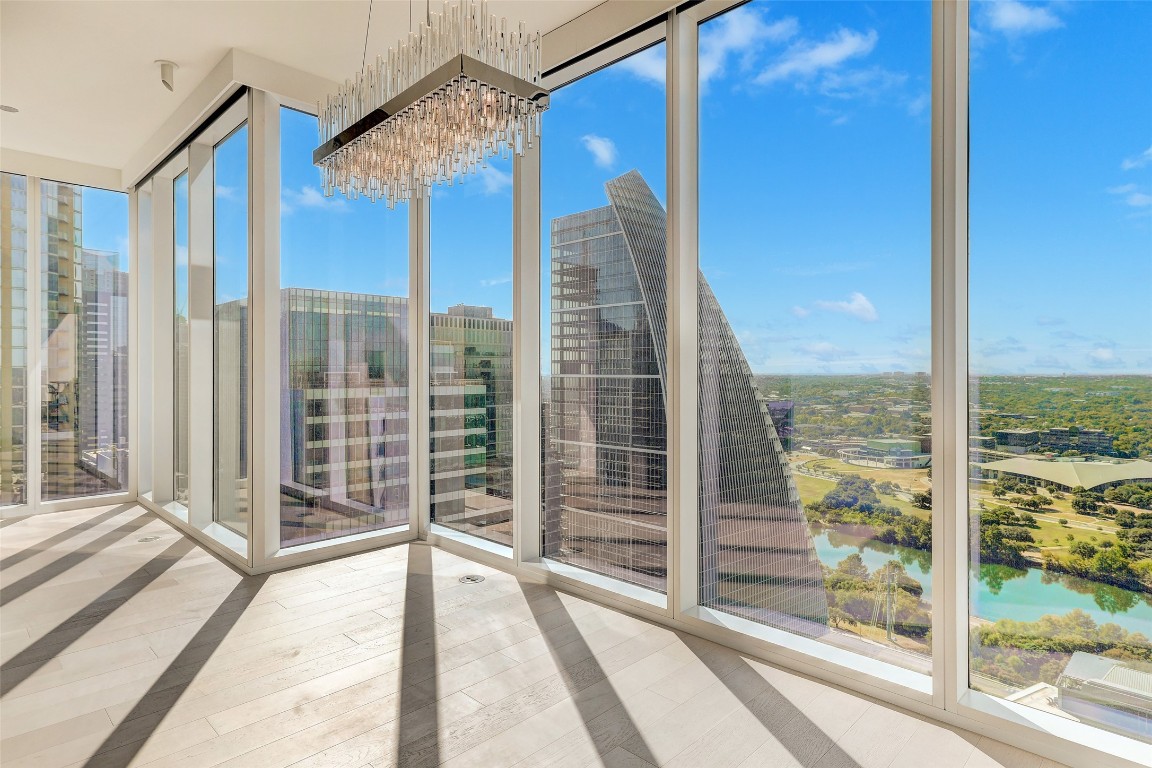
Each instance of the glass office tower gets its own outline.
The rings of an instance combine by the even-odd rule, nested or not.
[[[666,560],[667,521],[666,348],[666,213],[641,175],[634,170],[606,183],[609,206],[553,219],[551,227],[552,358],[545,469],[544,555],[649,588],[663,589]],[[827,607],[821,569],[812,545],[800,501],[766,400],[757,391],[744,355],[708,285],[700,275],[699,306],[702,347],[700,389],[702,433],[711,435],[700,456],[701,602],[709,607],[812,635],[826,631]]]

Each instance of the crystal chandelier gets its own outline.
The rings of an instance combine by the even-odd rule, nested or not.
[[[319,106],[320,145],[313,153],[314,164],[321,169],[323,193],[330,196],[337,190],[352,198],[363,194],[374,201],[384,199],[389,206],[421,196],[435,184],[449,183],[484,166],[488,157],[521,155],[540,132],[540,114],[548,108],[549,93],[539,85],[541,72],[540,35],[527,33],[523,22],[510,32],[507,20],[488,13],[485,1],[448,2],[442,13],[430,13],[417,32],[410,32],[406,40],[370,65]]]

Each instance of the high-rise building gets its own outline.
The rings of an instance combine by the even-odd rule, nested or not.
[[[667,516],[666,353],[666,213],[642,177],[634,170],[605,184],[610,205],[558,218],[551,222],[551,408],[548,439],[561,471],[558,498],[545,509],[545,555],[648,587],[661,588],[666,565]],[[826,631],[827,605],[822,576],[795,485],[766,400],[758,392],[740,346],[704,277],[700,274],[699,307],[701,343],[700,379],[701,441],[700,451],[701,601],[704,605],[810,634]]]
[[[128,416],[128,329],[128,273],[119,269],[118,252],[83,249],[82,254],[82,310],[79,327],[81,349],[79,357],[77,436],[79,459],[90,473],[115,481],[121,488],[127,484]]]
[[[46,272],[41,287],[41,313],[45,323],[41,349],[42,361],[43,498],[50,499],[113,491],[127,486],[128,406],[128,274],[119,268],[120,253],[83,248],[83,187],[43,181],[41,197],[43,236],[46,247]]]
[[[493,308],[456,305],[441,313],[430,314],[432,426],[432,520],[511,545],[512,485],[512,340],[513,321],[494,317]]]
[[[407,519],[409,494],[409,454],[408,303],[406,298],[309,289],[282,289],[282,371],[285,393],[281,406],[281,488],[285,509],[300,509],[298,519],[285,514],[283,536],[296,543],[351,531],[395,525]],[[458,306],[430,316],[432,376],[430,389],[431,493],[433,521],[468,529],[480,535],[498,530],[511,516],[511,320],[494,318],[491,308]]]
[[[407,519],[409,491],[408,308],[404,298],[287,287],[281,291],[281,371],[284,394],[281,401],[281,450],[282,540],[295,543],[401,523]]]

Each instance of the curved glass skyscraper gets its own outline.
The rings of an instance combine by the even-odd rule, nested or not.
[[[666,344],[666,213],[644,179],[634,170],[606,183],[608,206],[553,219],[551,226],[551,355],[550,407],[546,410],[544,555],[652,589],[665,589],[667,522]],[[820,565],[813,548],[794,481],[765,400],[756,389],[747,361],[709,286],[701,274],[699,296],[701,345],[700,378],[701,446],[700,459],[701,604],[814,636],[827,630],[827,605]]]

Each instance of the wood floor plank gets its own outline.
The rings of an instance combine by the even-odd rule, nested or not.
[[[544,585],[529,582],[425,544],[404,544],[257,577],[243,576],[139,507],[122,506],[38,516],[7,524],[0,536],[0,568],[7,591],[0,645],[6,694],[0,702],[0,758],[5,768],[396,768],[506,768],[655,768],[789,768],[1067,768],[989,739],[934,723]],[[471,572],[487,577],[477,585],[459,582]]]

